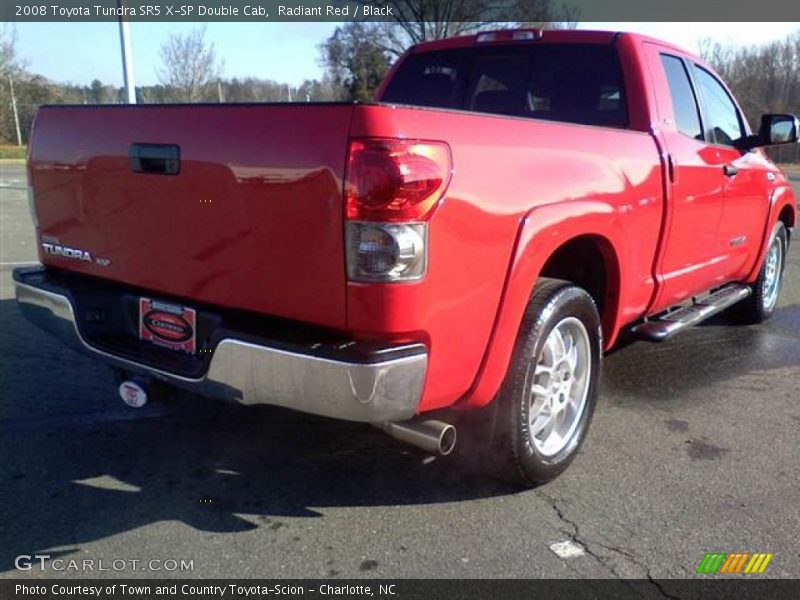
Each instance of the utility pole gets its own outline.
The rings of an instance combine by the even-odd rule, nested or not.
[[[287,84],[287,90],[288,102],[292,103],[292,99],[291,88],[289,84]]]
[[[10,90],[12,103],[12,107],[16,130],[17,143],[18,147],[22,145],[22,139],[19,118],[15,94],[14,89],[13,78],[9,76]]]
[[[119,25],[122,57],[123,75],[127,104],[136,104],[136,93],[132,54],[130,39],[130,31],[129,22],[123,17],[126,0],[117,0],[117,5],[120,10]]]
[[[224,99],[222,89],[221,82],[222,81],[218,80],[217,85],[219,103],[223,103]]]

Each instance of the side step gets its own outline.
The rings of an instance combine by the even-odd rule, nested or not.
[[[631,330],[637,337],[650,341],[658,342],[667,340],[684,329],[697,324],[722,311],[736,303],[748,297],[751,293],[751,289],[747,286],[739,284],[731,284],[718,290],[689,306],[682,307],[663,314],[655,318],[634,326]]]

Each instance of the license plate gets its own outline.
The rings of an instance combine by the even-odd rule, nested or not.
[[[196,311],[190,308],[163,302],[147,298],[140,298],[139,309],[139,335],[140,339],[166,348],[191,354],[196,354]]]

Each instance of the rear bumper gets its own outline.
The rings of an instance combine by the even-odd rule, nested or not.
[[[266,339],[261,328],[257,334],[218,327],[210,338],[212,342],[199,372],[190,375],[177,369],[162,368],[152,356],[161,349],[138,348],[143,343],[133,339],[126,341],[128,351],[116,351],[99,337],[93,338],[91,332],[93,325],[83,321],[82,310],[96,312],[97,298],[87,310],[86,280],[76,277],[70,286],[71,277],[42,268],[14,270],[14,281],[18,305],[27,319],[70,346],[121,369],[160,380],[206,396],[236,401],[246,404],[271,404],[332,418],[373,423],[405,420],[414,416],[422,393],[427,363],[427,350],[423,344],[376,347],[364,347],[356,342],[302,342]],[[117,304],[115,298],[124,294],[103,291],[106,304]],[[113,306],[108,310],[112,311],[123,308]],[[89,285],[103,285],[93,281]]]

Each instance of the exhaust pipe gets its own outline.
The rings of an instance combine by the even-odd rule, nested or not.
[[[389,422],[376,425],[394,438],[432,453],[437,453],[444,456],[452,452],[456,443],[456,428],[450,424],[435,420],[412,420],[401,422]]]

